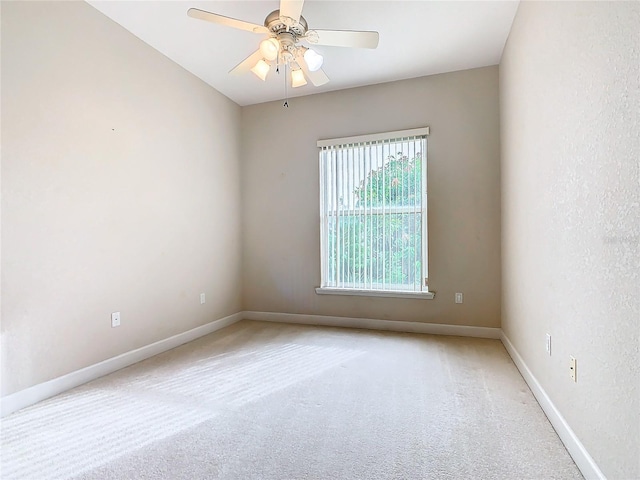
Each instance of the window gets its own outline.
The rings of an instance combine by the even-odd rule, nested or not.
[[[427,238],[426,147],[427,127],[405,131],[318,141],[320,169],[321,271],[321,285],[317,293],[372,295],[433,298],[433,294],[428,292]]]

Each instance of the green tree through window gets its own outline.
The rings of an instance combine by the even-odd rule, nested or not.
[[[346,210],[329,224],[329,282],[338,284],[340,280],[349,285],[369,284],[375,286],[389,284],[398,289],[420,289],[422,266],[422,211],[421,207],[422,157],[420,151],[411,158],[399,152],[388,157],[381,168],[371,170],[355,189],[356,202],[354,210]]]

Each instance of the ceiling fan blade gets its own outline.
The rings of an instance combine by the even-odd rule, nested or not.
[[[320,45],[345,47],[366,48],[373,49],[377,48],[379,40],[379,36],[378,32],[372,31],[353,31],[331,30],[311,30],[307,33],[306,40],[310,43]]]
[[[329,79],[325,72],[321,69],[314,71],[310,71],[307,66],[303,58],[299,58],[297,63],[302,70],[306,77],[312,82],[314,86],[320,86],[325,84],[329,82]]]
[[[303,71],[312,83],[316,86],[320,86],[325,84],[329,82],[330,80],[326,74],[321,68],[313,72],[303,68]]]
[[[280,6],[279,10],[280,12],[280,16],[288,17],[293,19],[297,22],[299,21],[301,14],[303,8],[304,0],[280,0]]]
[[[229,73],[236,75],[240,75],[249,72],[256,64],[259,60],[263,59],[263,55],[261,51],[257,50],[246,58],[232,69]]]
[[[220,15],[194,8],[191,8],[187,11],[187,15],[194,18],[230,27],[244,30],[256,33],[269,33],[269,30],[265,26],[252,23]]]

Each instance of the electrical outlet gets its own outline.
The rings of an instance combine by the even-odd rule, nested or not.
[[[551,355],[551,335],[547,333],[546,336],[546,351],[550,357]]]
[[[115,312],[111,314],[111,326],[114,328],[120,326],[121,322],[120,316],[120,312]]]
[[[200,304],[204,304],[206,300],[205,293],[201,293],[200,296]]]
[[[462,304],[463,302],[463,293],[455,293],[455,303],[458,304]]]
[[[570,375],[573,381],[577,383],[577,369],[576,371],[577,366],[577,362],[575,357],[571,356],[570,357]]]

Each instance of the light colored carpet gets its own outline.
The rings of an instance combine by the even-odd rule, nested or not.
[[[245,321],[6,417],[2,422],[1,479],[368,479],[573,479],[582,477],[499,341],[253,322]]]

